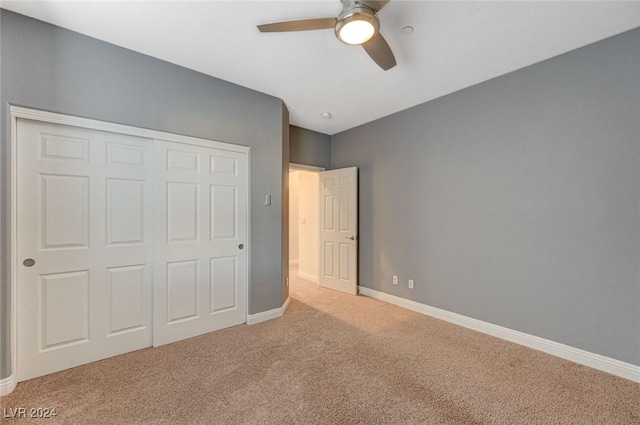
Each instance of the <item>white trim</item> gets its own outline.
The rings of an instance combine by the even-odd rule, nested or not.
[[[14,378],[15,374],[12,373],[9,377],[0,380],[0,396],[8,395],[10,393],[16,388],[17,383]]]
[[[290,258],[289,263],[290,267],[292,265],[298,265],[299,263],[299,259],[297,259],[291,260]]]
[[[10,206],[9,206],[11,218],[10,239],[10,288],[11,293],[10,306],[10,336],[11,374],[0,382],[0,395],[8,394],[15,389],[17,382],[17,274],[17,251],[18,247],[17,232],[17,117],[12,114],[9,125],[11,134],[10,145],[11,156],[10,161]]]
[[[32,120],[77,127],[88,129],[117,133],[140,137],[194,145],[206,147],[211,147],[216,149],[236,152],[247,153],[250,147],[236,144],[193,137],[137,127],[101,121],[85,118],[27,108],[11,105],[10,112],[12,117]]]
[[[314,283],[318,283],[319,282],[318,277],[317,275],[314,275],[303,272],[298,271],[298,277],[310,281]]]
[[[17,228],[17,123],[18,119],[24,119],[122,134],[141,137],[153,140],[160,140],[206,147],[247,154],[247,256],[247,285],[246,298],[247,324],[252,318],[248,313],[250,304],[249,300],[251,285],[251,236],[251,148],[246,146],[170,133],[73,116],[10,105],[10,130],[11,134],[10,143],[10,204],[11,217],[10,270],[11,304],[10,321],[10,333],[11,374],[6,378],[0,380],[0,395],[11,393],[17,384],[17,276],[18,260],[16,256],[18,251]],[[282,310],[282,315],[287,307]]]
[[[248,163],[247,166],[247,211],[247,241],[246,245],[247,251],[247,288],[245,296],[245,312],[246,314],[245,323],[249,324],[250,316],[249,311],[250,307],[251,277],[251,252],[251,216],[252,218],[251,202],[251,149],[248,149],[247,158]]]
[[[479,320],[399,297],[361,286],[359,286],[359,293],[363,295],[393,304],[404,308],[471,329],[534,349],[599,370],[640,383],[640,366],[635,365],[542,338]]]
[[[315,172],[325,171],[325,168],[323,167],[314,166],[302,164],[294,163],[289,162],[289,170],[292,171],[301,171],[299,170],[306,171],[317,171]]]
[[[290,297],[287,297],[284,303],[281,307],[251,315],[248,315],[247,324],[252,325],[256,324],[281,317],[284,315],[290,304]]]

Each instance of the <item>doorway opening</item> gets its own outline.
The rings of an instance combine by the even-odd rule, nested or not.
[[[319,232],[319,174],[325,168],[296,164],[290,164],[289,169],[289,263],[290,273],[296,277],[318,284]]]
[[[290,275],[294,281],[298,279],[317,284],[322,287],[356,295],[358,283],[357,257],[358,247],[358,170],[356,166],[326,171],[317,168],[290,164],[289,195],[289,229]]]

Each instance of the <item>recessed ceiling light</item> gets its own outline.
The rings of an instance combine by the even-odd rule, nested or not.
[[[405,35],[409,35],[413,33],[414,29],[412,26],[406,26],[401,29],[401,33]]]
[[[324,112],[319,115],[324,119],[328,119],[332,118],[332,114],[329,112]]]

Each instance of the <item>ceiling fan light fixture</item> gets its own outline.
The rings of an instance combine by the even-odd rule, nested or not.
[[[268,23],[256,26],[260,32],[282,32],[333,29],[338,40],[349,45],[361,45],[366,53],[382,70],[387,71],[397,65],[394,55],[388,43],[379,31],[380,26],[377,14],[390,0],[341,0],[343,7],[337,18],[316,18]]]
[[[338,39],[344,43],[352,45],[359,45],[364,43],[371,39],[377,32],[379,28],[379,23],[378,19],[373,11],[367,8],[361,7],[357,7],[346,11],[338,17],[338,21],[335,27],[335,32]]]

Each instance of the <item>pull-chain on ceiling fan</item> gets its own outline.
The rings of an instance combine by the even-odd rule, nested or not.
[[[343,4],[343,9],[337,18],[324,18],[297,20],[258,25],[258,29],[262,32],[278,32],[301,31],[324,29],[329,29],[333,28],[338,39],[346,44],[355,45],[362,45],[367,54],[385,71],[396,66],[396,60],[388,44],[379,31],[379,22],[377,14],[390,0],[341,0]]]

